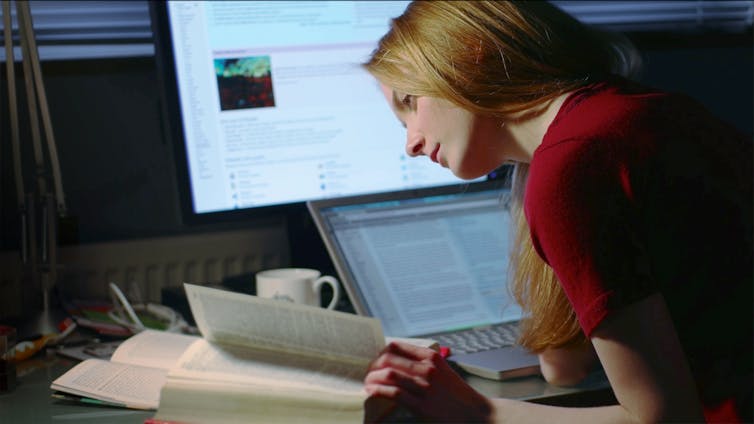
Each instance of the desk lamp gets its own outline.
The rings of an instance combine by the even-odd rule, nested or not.
[[[29,334],[42,334],[57,333],[57,323],[62,317],[51,306],[51,293],[57,279],[57,217],[65,215],[66,210],[58,158],[41,71],[29,3],[25,1],[2,1],[2,8],[7,74],[10,124],[15,183],[21,232],[20,254],[23,267],[23,281],[41,290],[41,312],[37,303],[27,329],[21,329],[21,335],[25,330]],[[14,61],[15,57],[12,34],[11,6],[15,2],[19,38],[29,116],[34,168],[34,180],[30,191],[25,190],[22,156],[22,147],[19,133],[20,121],[18,114]],[[40,119],[44,130],[46,149],[43,143],[40,127]],[[45,155],[49,156],[49,164],[45,160]]]

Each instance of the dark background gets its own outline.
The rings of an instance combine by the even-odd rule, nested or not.
[[[61,243],[66,244],[87,243],[180,234],[253,225],[255,218],[243,219],[228,223],[198,226],[186,224],[182,221],[172,145],[180,140],[170,140],[164,135],[160,80],[154,56],[140,58],[43,62],[42,69],[60,161],[69,219],[62,229]],[[640,81],[662,89],[687,93],[700,101],[716,114],[748,134],[752,134],[753,102],[752,35],[748,34],[689,34],[685,35],[645,34],[628,34],[641,50],[645,64]],[[0,116],[0,250],[18,249],[20,236],[9,138],[6,72],[3,66]],[[302,241],[297,250],[319,242],[302,207],[286,210],[291,236]],[[318,259],[305,258],[294,248],[293,265],[308,266]],[[17,79],[22,79],[21,66],[16,64]],[[22,115],[26,115],[26,104],[20,104]],[[29,140],[25,125],[22,140]],[[23,86],[19,81],[19,93],[23,93]]]

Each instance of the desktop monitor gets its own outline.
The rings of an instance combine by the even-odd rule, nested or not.
[[[182,1],[152,2],[157,57],[163,79],[168,130],[175,147],[184,221],[198,222],[292,205],[302,205],[310,199],[463,183],[455,175],[425,158],[409,158],[404,152],[405,131],[389,109],[375,80],[360,67],[389,27],[390,19],[401,14],[409,2],[399,1]]]

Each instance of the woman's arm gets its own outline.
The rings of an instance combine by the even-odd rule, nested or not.
[[[408,345],[391,344],[373,363],[365,379],[366,391],[372,396],[391,400],[408,409],[421,418],[437,421],[541,423],[546,422],[648,422],[669,421],[704,422],[695,386],[662,295],[653,295],[617,312],[598,326],[593,335],[592,342],[620,405],[589,408],[563,408],[505,399],[487,399],[465,383],[442,359],[436,352]]]
[[[703,422],[704,418],[696,386],[662,294],[654,294],[619,311],[601,323],[593,333],[592,342],[608,377],[618,401],[628,414],[640,422],[672,421]]]
[[[547,407],[503,399],[492,400],[494,412],[492,421],[503,422],[525,422],[541,420],[553,420],[559,422],[627,422],[648,423],[674,421],[687,422],[704,422],[701,406],[693,379],[663,298],[660,294],[655,294],[612,314],[610,318],[602,322],[593,333],[592,343],[607,375],[619,404],[614,406],[590,408],[567,408]]]

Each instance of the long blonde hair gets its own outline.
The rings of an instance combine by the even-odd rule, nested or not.
[[[540,352],[548,348],[578,345],[586,341],[574,312],[552,268],[543,261],[535,250],[531,240],[528,224],[525,217],[523,203],[526,179],[528,175],[529,165],[524,163],[516,163],[513,173],[513,179],[511,208],[512,220],[515,226],[514,241],[510,256],[510,262],[513,266],[510,273],[510,289],[514,297],[528,317],[521,321],[521,335],[518,343],[533,351]]]
[[[399,92],[445,99],[473,113],[500,117],[502,122],[513,114],[524,112],[536,113],[558,96],[613,74],[629,75],[638,69],[639,55],[625,39],[589,28],[547,2],[447,1],[414,1],[403,14],[392,21],[390,30],[383,38],[364,67],[379,81]],[[522,327],[521,343],[534,352],[585,341],[572,308],[551,268],[540,259],[532,245],[522,205],[528,164],[517,164],[513,186],[513,206],[516,240],[512,255],[513,274],[511,280],[512,292],[528,316]]]

